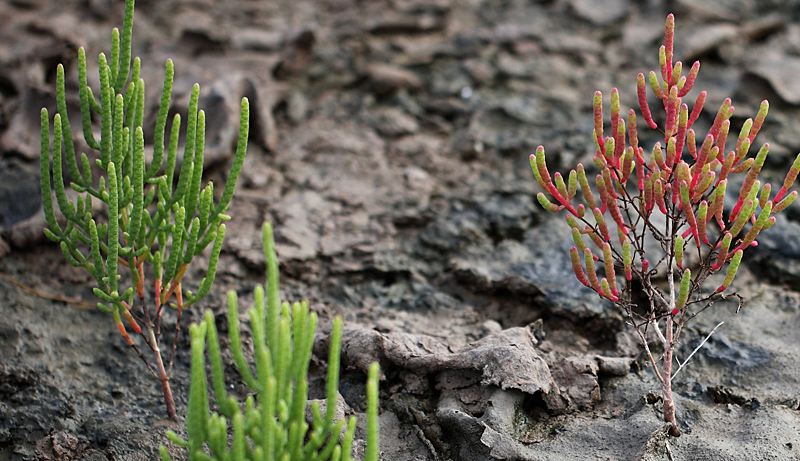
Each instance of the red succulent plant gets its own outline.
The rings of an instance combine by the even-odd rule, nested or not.
[[[755,118],[744,121],[735,142],[727,142],[734,108],[729,98],[724,100],[704,137],[699,138],[693,127],[703,111],[708,92],[699,91],[690,109],[684,99],[694,87],[701,65],[696,60],[684,76],[682,61],[673,62],[674,17],[671,13],[666,20],[663,45],[659,49],[660,76],[654,71],[637,75],[637,97],[640,114],[647,126],[664,136],[648,152],[639,143],[637,112],[632,107],[623,118],[618,89],[611,89],[610,132],[604,127],[603,94],[595,91],[593,105],[596,176],[592,189],[585,167],[579,163],[566,177],[548,170],[542,145],[529,158],[535,178],[544,191],[536,197],[545,210],[565,213],[575,245],[569,251],[577,280],[618,306],[637,332],[662,388],[665,419],[673,436],[680,436],[671,385],[674,348],[685,324],[718,300],[732,297],[741,298],[729,291],[745,250],[756,245],[759,234],[776,224],[775,214],[787,208],[799,195],[791,190],[800,170],[800,154],[794,161],[780,187],[773,195],[771,184],[758,180],[770,147],[765,143],[753,157],[749,151],[764,123],[770,105],[763,100]],[[743,175],[733,207],[726,210],[725,196],[736,175]],[[648,346],[647,331],[655,331],[664,351],[659,363]],[[648,83],[664,114],[657,122],[648,102]],[[714,288],[706,288],[704,281],[726,268],[724,279]],[[596,270],[601,261],[605,271],[601,279]],[[617,266],[622,272],[618,281]]]

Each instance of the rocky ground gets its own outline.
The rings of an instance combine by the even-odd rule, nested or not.
[[[572,279],[563,223],[537,208],[527,155],[539,143],[547,146],[553,169],[591,159],[591,91],[620,86],[623,106],[634,103],[635,73],[655,68],[665,13],[677,13],[679,59],[704,61],[697,87],[709,89],[709,104],[699,123],[707,127],[723,97],[732,96],[737,107],[732,132],[768,97],[772,109],[761,139],[772,144],[766,174],[779,178],[800,147],[800,3],[776,1],[480,0],[300,0],[288,1],[138,0],[134,36],[148,86],[148,125],[154,117],[164,59],[175,59],[176,110],[184,110],[192,82],[199,81],[208,118],[208,179],[222,180],[232,151],[238,97],[248,95],[253,108],[250,150],[231,215],[217,282],[203,307],[213,309],[224,332],[223,292],[233,288],[245,297],[264,276],[259,231],[265,218],[275,223],[285,299],[308,298],[324,320],[337,313],[347,320],[342,395],[354,413],[363,411],[364,364],[379,358],[386,376],[381,385],[383,460],[668,460],[655,381],[621,316]],[[65,63],[73,105],[77,105],[75,49],[84,45],[92,58],[107,45],[110,27],[121,22],[121,2],[105,0],[6,0],[0,4],[0,415],[0,460],[152,460],[167,428],[157,386],[118,337],[108,316],[94,309],[87,275],[66,265],[57,249],[43,241],[38,180],[38,110],[54,106],[55,65]],[[747,302],[738,316],[734,306],[720,304],[700,317],[678,355],[683,359],[721,319],[726,322],[677,378],[678,415],[685,435],[668,443],[673,460],[788,460],[800,458],[800,367],[796,358],[800,338],[800,212],[796,205],[746,258],[738,283]],[[186,403],[188,354],[183,346],[176,362],[174,385],[180,414]],[[185,324],[202,316],[200,308],[184,318]],[[319,355],[324,358],[325,321]],[[314,361],[316,377],[325,363]]]

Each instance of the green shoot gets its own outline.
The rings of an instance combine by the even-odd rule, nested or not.
[[[271,227],[267,222],[263,227],[264,249],[267,262],[266,305],[263,286],[257,286],[254,292],[254,305],[248,312],[253,339],[255,363],[252,367],[244,359],[238,321],[238,302],[235,292],[229,292],[228,299],[229,336],[235,365],[240,375],[255,396],[249,396],[243,404],[229,395],[226,389],[218,336],[212,313],[207,311],[203,322],[191,326],[192,365],[185,440],[173,432],[168,432],[168,439],[176,446],[188,449],[188,460],[350,461],[357,419],[336,420],[342,329],[342,319],[334,318],[330,339],[326,387],[326,406],[324,415],[317,404],[311,404],[311,424],[306,419],[308,392],[308,374],[317,322],[317,315],[310,311],[307,302],[280,303],[277,281],[278,273]],[[367,444],[365,461],[379,461],[378,384],[381,370],[375,362],[369,369],[367,385]],[[211,385],[217,412],[210,412],[205,357],[207,343]],[[161,447],[161,459],[166,461],[171,459],[166,447]],[[275,337],[267,328],[275,325]]]
[[[134,0],[126,0],[122,32],[114,28],[109,61],[103,52],[98,57],[99,101],[88,84],[86,55],[83,47],[78,50],[78,83],[83,137],[93,153],[77,156],[66,101],[64,66],[58,65],[56,83],[56,113],[52,118],[46,109],[41,110],[41,194],[46,223],[45,236],[58,244],[69,264],[85,268],[94,278],[99,309],[111,313],[125,342],[134,349],[161,383],[168,415],[175,420],[176,414],[168,376],[172,361],[164,367],[160,346],[163,307],[175,308],[178,318],[172,340],[172,357],[180,330],[180,319],[183,308],[198,302],[207,294],[214,280],[225,231],[226,215],[246,153],[249,128],[249,103],[245,97],[241,102],[239,137],[229,176],[220,200],[215,203],[213,183],[202,187],[205,136],[205,112],[199,108],[199,85],[195,84],[190,97],[181,167],[174,184],[182,116],[176,114],[173,118],[166,150],[164,144],[169,109],[171,105],[174,71],[172,60],[167,60],[159,107],[152,137],[154,141],[152,161],[146,166],[144,145],[145,81],[140,77],[141,63],[139,57],[131,59]],[[193,259],[205,251],[212,246],[208,268],[195,293],[185,289],[183,279]],[[135,339],[128,332],[129,327],[153,354],[152,360],[146,359]],[[99,121],[99,140],[95,136],[93,120]]]

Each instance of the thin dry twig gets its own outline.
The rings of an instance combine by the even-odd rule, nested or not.
[[[648,357],[653,367],[654,372],[657,378],[663,385],[664,379],[662,375],[659,370],[657,363],[650,349],[645,336],[639,328],[635,329],[639,336]]]
[[[717,324],[703,340],[691,353],[683,363],[679,362],[679,366],[670,379],[671,382],[683,368],[692,358],[706,343],[717,330],[720,327],[726,322],[722,321]]]
[[[67,304],[83,309],[91,309],[95,308],[95,304],[84,300],[83,298],[73,297],[51,293],[25,284],[9,274],[0,273],[0,279],[1,279],[14,286],[20,290],[28,294],[39,298],[57,302],[61,302]]]
[[[673,454],[672,454],[670,446],[668,440],[665,440],[665,447],[667,456],[669,461],[674,461]]]

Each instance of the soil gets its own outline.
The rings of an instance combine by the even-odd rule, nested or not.
[[[800,212],[795,205],[746,257],[737,284],[746,301],[738,315],[734,304],[718,304],[697,319],[677,357],[684,359],[720,320],[725,322],[676,379],[678,414],[684,436],[666,440],[655,380],[621,316],[574,281],[568,261],[565,223],[538,208],[527,156],[538,143],[547,146],[552,169],[591,161],[591,93],[620,86],[623,106],[634,104],[635,73],[657,67],[657,49],[666,12],[677,13],[677,55],[685,61],[703,58],[698,86],[709,90],[709,103],[699,122],[707,127],[725,95],[737,104],[732,133],[768,97],[772,109],[761,139],[772,145],[765,173],[777,180],[800,148],[800,3],[779,1],[481,0],[302,0],[286,1],[140,0],[137,4],[135,47],[148,88],[147,124],[153,121],[164,59],[175,59],[175,110],[184,110],[192,82],[199,81],[208,118],[208,178],[221,184],[233,149],[238,97],[249,96],[253,110],[249,153],[233,205],[217,281],[206,301],[183,317],[183,329],[211,308],[225,333],[224,292],[233,288],[245,299],[264,274],[259,229],[266,218],[275,224],[284,299],[308,298],[323,320],[340,313],[347,321],[341,394],[352,413],[364,411],[364,366],[373,359],[381,360],[381,447],[383,460],[719,460],[800,460],[800,365]],[[66,64],[69,93],[76,99],[76,49],[85,46],[91,72],[122,12],[120,2],[96,0],[8,0],[0,4],[0,436],[0,460],[153,460],[168,428],[181,432],[183,425],[166,422],[157,384],[114,330],[111,318],[94,308],[88,276],[66,265],[57,248],[43,241],[38,180],[38,110],[54,106],[55,65]],[[188,367],[187,340],[183,338],[172,380],[179,414],[185,413]],[[318,352],[324,358],[326,322],[322,321]],[[195,282],[204,274],[201,260],[188,275]],[[325,360],[314,360],[314,376],[321,376]]]

